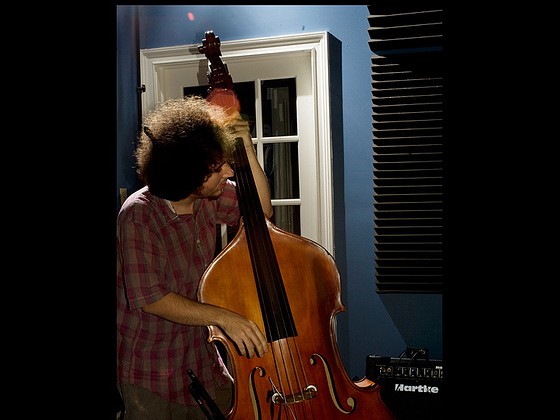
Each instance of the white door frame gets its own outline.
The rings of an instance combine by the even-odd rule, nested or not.
[[[332,146],[330,112],[328,47],[328,32],[312,32],[302,34],[248,39],[220,42],[220,50],[225,63],[231,60],[250,58],[250,59],[280,57],[292,58],[304,54],[308,56],[311,73],[313,102],[314,106],[315,153],[316,171],[315,175],[305,175],[300,172],[302,185],[306,182],[306,177],[314,176],[313,182],[316,183],[316,213],[312,216],[315,226],[311,235],[301,234],[318,243],[334,256],[333,218],[332,163]],[[141,96],[143,115],[157,104],[170,97],[166,84],[166,74],[179,68],[196,65],[199,69],[195,76],[199,85],[206,85],[207,60],[205,56],[198,51],[198,45],[181,45],[170,47],[165,47],[140,50],[140,61],[141,83],[145,88],[145,93]],[[180,98],[180,93],[171,95]]]

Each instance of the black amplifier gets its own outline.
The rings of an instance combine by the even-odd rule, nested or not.
[[[380,393],[381,398],[393,413],[397,420],[443,420],[442,410],[443,406],[442,400],[445,390],[443,361],[436,359],[422,359],[399,357],[388,357],[369,355],[366,359],[366,377],[381,386]]]

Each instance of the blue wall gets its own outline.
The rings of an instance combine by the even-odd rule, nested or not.
[[[121,187],[128,188],[130,192],[138,187],[131,158],[138,122],[136,86],[140,85],[137,66],[139,49],[190,44],[200,44],[206,30],[213,30],[222,41],[322,31],[327,31],[341,42],[342,58],[342,107],[344,186],[344,217],[336,229],[344,228],[345,250],[337,253],[345,259],[337,262],[342,269],[343,302],[348,311],[337,316],[338,343],[346,369],[351,377],[364,377],[366,355],[398,356],[407,346],[429,348],[430,358],[442,358],[442,296],[437,294],[396,294],[378,295],[375,291],[373,228],[372,129],[371,106],[371,52],[368,46],[368,11],[366,5],[300,6],[143,6],[117,6],[117,171],[116,200]],[[188,20],[188,12],[193,14],[195,20]]]

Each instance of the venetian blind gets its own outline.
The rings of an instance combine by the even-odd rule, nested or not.
[[[371,52],[373,141],[374,223],[376,289],[378,293],[441,293],[443,286],[444,207],[443,198],[444,137],[443,122],[443,69],[444,65],[442,1],[410,1],[389,0],[376,2],[368,6],[369,44]]]

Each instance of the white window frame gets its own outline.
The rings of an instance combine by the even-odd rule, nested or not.
[[[255,38],[220,42],[220,50],[224,63],[228,64],[228,59],[254,59],[265,56],[292,58],[306,54],[309,58],[311,76],[313,103],[315,150],[316,174],[305,174],[300,163],[300,183],[314,182],[316,186],[316,205],[313,210],[316,214],[301,217],[303,225],[304,220],[312,220],[316,223],[310,234],[306,234],[302,224],[302,235],[318,243],[334,256],[332,169],[332,146],[330,112],[328,47],[328,32],[313,32],[309,33],[273,37]],[[166,99],[166,72],[171,69],[177,69],[189,64],[191,69],[196,62],[200,69],[197,76],[201,85],[207,85],[206,74],[207,64],[206,57],[198,52],[198,45],[182,45],[170,47],[165,47],[140,50],[140,63],[141,81],[146,91],[141,95],[143,115],[159,103]],[[262,79],[266,79],[266,74],[262,74]]]

